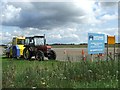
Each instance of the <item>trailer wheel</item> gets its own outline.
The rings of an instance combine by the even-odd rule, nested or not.
[[[30,52],[29,48],[25,48],[23,52],[23,55],[24,59],[29,60],[31,59],[31,50]]]
[[[10,54],[8,53],[6,53],[6,57],[9,58],[10,56]]]
[[[13,48],[12,51],[12,57],[15,58],[16,57],[16,53],[17,53],[15,48]]]
[[[55,51],[51,50],[48,52],[48,59],[51,60],[55,60],[56,59],[56,55]]]
[[[44,53],[40,50],[38,51],[37,52],[35,56],[36,60],[43,61],[44,61]]]
[[[19,59],[20,57],[21,56],[17,56],[17,51],[16,47],[13,47],[12,50],[12,58],[14,58]],[[11,56],[10,55],[10,57],[11,57]]]

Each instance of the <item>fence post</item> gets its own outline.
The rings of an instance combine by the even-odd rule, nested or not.
[[[93,62],[93,54],[91,54],[91,62]]]
[[[108,34],[107,36],[107,61],[108,59]]]

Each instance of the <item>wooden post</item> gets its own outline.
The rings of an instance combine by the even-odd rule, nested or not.
[[[107,61],[108,59],[108,34],[107,36]]]
[[[91,62],[93,62],[93,54],[91,54]]]
[[[114,61],[115,59],[115,43],[114,45]],[[114,37],[115,39],[115,36]]]

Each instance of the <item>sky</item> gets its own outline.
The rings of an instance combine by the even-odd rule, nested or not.
[[[62,2],[52,2],[52,0],[51,1],[41,2],[37,0],[35,1],[27,0],[15,1],[17,0],[11,1],[7,0],[3,0],[0,3],[1,14],[0,15],[0,38],[1,36],[0,40],[0,44],[6,44],[11,41],[13,37],[18,36],[28,36],[41,35],[45,34],[46,36],[47,42],[48,44],[59,43],[66,43],[68,44],[73,43],[78,44],[83,43],[87,43],[88,33],[100,33],[105,34],[105,38],[107,35],[113,36],[114,34],[116,37],[116,42],[118,42],[118,4],[117,0],[113,1],[115,2],[111,2],[105,1],[106,2],[95,0],[72,0],[65,2],[67,1],[62,0]],[[106,38],[105,39],[106,42]]]

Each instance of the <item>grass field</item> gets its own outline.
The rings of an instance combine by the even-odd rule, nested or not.
[[[88,62],[79,61],[81,62],[68,62],[62,61],[64,62],[58,61],[36,61],[18,60],[12,59],[2,58],[2,68],[3,72],[2,77],[2,87],[5,88],[118,88],[118,62],[116,61],[106,61],[92,62],[86,61]]]

